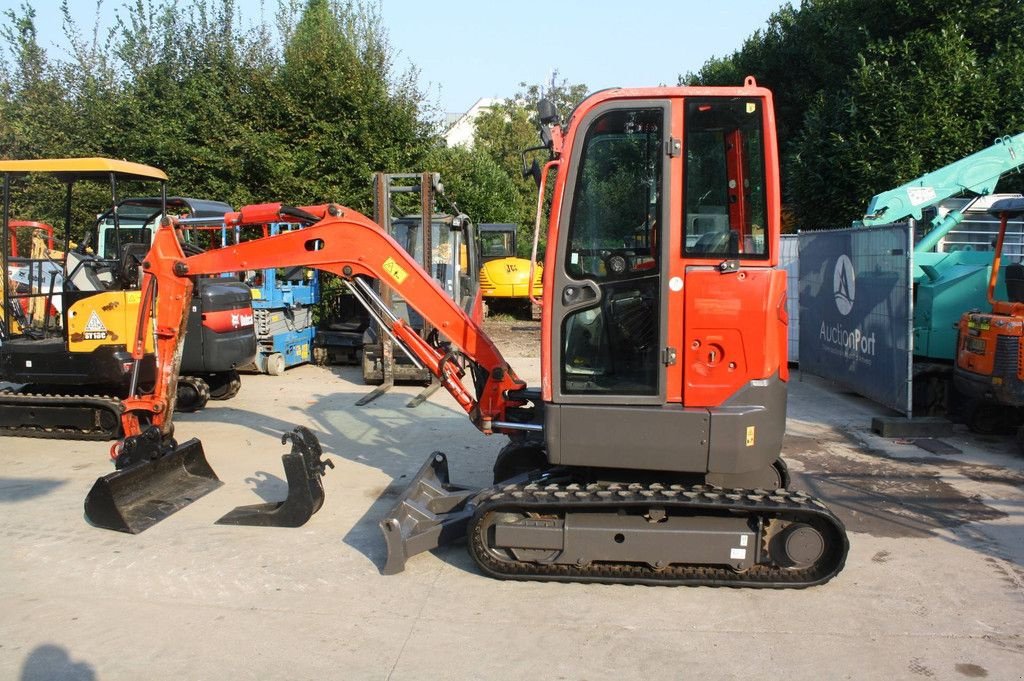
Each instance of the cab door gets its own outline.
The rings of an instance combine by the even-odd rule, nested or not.
[[[677,104],[668,98],[657,100],[631,99],[605,102],[586,112],[577,129],[577,139],[568,162],[560,212],[563,217],[556,251],[550,342],[552,400],[545,405],[545,439],[552,463],[617,468],[702,471],[706,468],[708,415],[706,410],[688,411],[667,399],[667,367],[676,366],[675,352],[668,343],[670,334],[681,335],[680,319],[669,320],[668,269],[670,250],[673,216],[679,216],[678,191],[671,191],[680,167],[678,122],[672,115]]]

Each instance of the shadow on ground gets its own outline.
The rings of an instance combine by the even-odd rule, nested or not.
[[[787,436],[782,456],[803,464],[795,467],[793,488],[803,489],[824,501],[845,523],[849,531],[885,537],[919,537],[936,536],[993,557],[1024,564],[1024,554],[1007,547],[1024,546],[1024,523],[1017,522],[1024,510],[1012,494],[991,501],[964,492],[946,480],[952,475],[993,486],[995,495],[1001,487],[1024,489],[1024,474],[996,466],[974,465],[932,455],[898,459],[868,447],[843,426],[828,421],[820,405],[809,409],[803,404],[800,418],[820,425],[818,437]],[[301,404],[281,403],[279,412],[269,415],[232,408],[228,418],[212,409],[190,415],[188,421],[228,421],[277,438],[300,422],[309,424],[327,453],[380,470],[392,479],[386,487],[365,492],[373,501],[364,515],[352,527],[343,540],[381,568],[386,560],[385,543],[377,525],[433,450],[443,450],[451,459],[453,482],[483,486],[490,484],[490,467],[505,438],[479,437],[460,409],[430,401],[414,409],[405,407],[411,396],[409,391],[391,391],[366,407],[354,406],[366,391],[350,389],[334,393],[317,392],[304,396]],[[288,487],[276,474],[261,471],[246,481],[265,502],[283,499]],[[826,405],[831,411],[848,405],[850,419],[868,419],[874,408],[856,398],[836,396],[841,404]],[[463,551],[441,550],[438,555],[462,569],[473,569]],[[361,378],[357,367],[330,367],[327,372],[351,382]],[[328,481],[328,497],[339,484]],[[1009,518],[1015,522],[985,523]],[[803,402],[813,401],[813,395],[804,395]]]
[[[66,649],[60,646],[52,644],[43,644],[32,650],[23,663],[19,681],[93,681],[97,678],[95,670],[90,664],[72,659]]]
[[[0,503],[16,503],[46,495],[65,485],[68,481],[64,479],[42,478],[18,478],[0,477]]]
[[[493,459],[506,441],[504,436],[489,438],[478,433],[464,413],[456,407],[428,401],[413,409],[406,406],[413,395],[409,390],[390,391],[364,407],[354,405],[366,392],[355,390],[327,394],[320,391],[304,396],[301,404],[282,403],[278,412],[265,414],[237,408],[228,404],[194,413],[178,419],[180,433],[187,423],[227,422],[279,440],[281,433],[292,430],[298,422],[307,425],[318,438],[326,454],[378,469],[392,479],[387,486],[366,492],[372,501],[366,512],[345,535],[343,541],[382,569],[386,561],[386,545],[377,524],[405,489],[412,477],[434,450],[441,450],[448,454],[459,482],[484,486],[490,483]],[[287,496],[287,484],[283,478],[261,458],[260,469],[244,480],[256,495],[266,502],[281,501]],[[460,568],[472,570],[471,560],[463,551],[442,549],[438,554]],[[357,367],[324,367],[333,374],[351,382],[362,379]],[[330,480],[338,471],[328,471],[325,482],[328,505],[332,494],[341,493],[338,482]],[[339,381],[338,388],[351,388]],[[289,449],[281,446],[280,455]]]

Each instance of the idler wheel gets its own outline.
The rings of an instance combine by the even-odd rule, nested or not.
[[[825,540],[820,531],[812,526],[804,523],[793,523],[781,531],[773,540],[772,554],[780,564],[786,567],[801,568],[811,566],[821,558],[825,550]]]
[[[105,430],[111,431],[118,427],[118,418],[114,413],[107,411],[101,411],[98,418],[100,427]]]

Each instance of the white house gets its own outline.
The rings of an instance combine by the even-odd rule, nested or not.
[[[463,114],[453,116],[454,120],[447,129],[444,135],[448,147],[461,146],[472,149],[476,119],[481,112],[499,103],[497,98],[481,98]]]

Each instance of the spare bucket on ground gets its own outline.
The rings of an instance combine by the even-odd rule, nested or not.
[[[92,524],[102,528],[135,534],[141,532],[219,487],[223,484],[208,463],[201,442],[194,438],[178,446],[173,440],[164,443],[157,428],[150,428],[137,436],[126,438],[117,462],[120,469],[97,479],[85,500],[85,515]]]
[[[334,462],[322,459],[323,453],[318,440],[311,430],[302,426],[296,426],[293,431],[282,436],[282,444],[292,441],[291,451],[281,456],[288,485],[288,495],[284,501],[258,504],[237,507],[218,520],[217,524],[282,527],[301,527],[322,507],[324,500],[324,491],[322,479],[327,467],[334,468]]]

